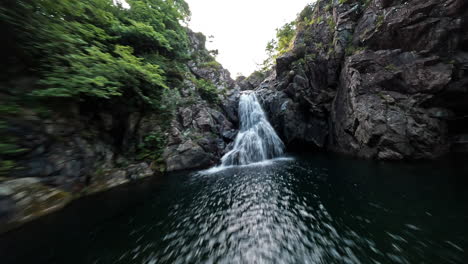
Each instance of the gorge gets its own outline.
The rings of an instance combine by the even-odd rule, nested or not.
[[[297,15],[291,40],[271,58],[274,64],[249,76],[233,79],[205,46],[206,37],[183,26],[190,12],[184,1],[143,0],[127,1],[132,8],[125,8],[106,0],[92,0],[83,3],[46,1],[33,3],[11,1],[0,6],[0,28],[7,38],[2,54],[5,59],[0,86],[0,230],[0,246],[10,249],[0,253],[8,264],[37,255],[37,263],[247,263],[258,262],[303,263],[463,263],[468,245],[466,225],[468,199],[463,189],[468,173],[465,166],[468,149],[468,3],[464,0],[317,0]],[[86,229],[78,224],[72,233],[77,244],[65,245],[66,237],[36,239],[54,244],[57,251],[51,251],[26,239],[28,233],[45,234],[34,223],[71,214],[73,219],[92,218],[91,203],[106,191],[146,182],[157,178],[161,187],[141,204],[125,207],[115,218],[103,220]],[[103,199],[110,202],[130,199],[124,194]],[[226,168],[209,174],[196,172],[216,166]],[[53,234],[54,226],[43,229]]]

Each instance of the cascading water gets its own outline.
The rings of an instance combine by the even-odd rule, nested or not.
[[[233,149],[227,153],[222,158],[222,166],[239,165],[246,165],[252,163],[274,158],[283,154],[284,150],[284,144],[278,136],[273,128],[268,121],[264,112],[254,92],[245,92],[240,96],[239,108],[240,130],[235,140]]]

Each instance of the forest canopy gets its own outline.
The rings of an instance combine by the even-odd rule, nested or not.
[[[74,100],[92,99],[107,100],[125,97],[125,102],[134,106],[159,108],[159,99],[165,89],[176,86],[182,79],[185,69],[185,62],[189,59],[187,34],[183,24],[190,18],[190,9],[184,0],[126,0],[130,7],[125,7],[112,0],[85,0],[81,1],[67,0],[39,0],[37,1],[3,1],[0,7],[1,29],[7,40],[7,47],[4,51],[10,65],[6,70],[14,74],[27,71],[29,75],[37,76],[37,82],[27,92],[3,87],[2,92],[12,95],[32,96],[38,98],[58,98]]]

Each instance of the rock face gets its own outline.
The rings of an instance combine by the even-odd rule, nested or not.
[[[322,0],[304,10],[297,21],[297,32],[292,49],[277,59],[276,76],[271,76],[256,88],[273,124],[289,148],[297,149],[299,145],[305,150],[320,148],[367,158],[384,159],[405,159],[436,158],[453,151],[462,151],[466,149],[462,140],[468,133],[467,117],[468,113],[468,74],[467,70],[468,2],[461,0],[440,1],[436,0],[424,0],[400,1],[396,0],[346,1],[328,1]]]
[[[189,37],[191,41],[192,54],[197,54],[196,59],[188,63],[189,68],[194,77],[187,76],[181,92],[182,100],[189,100],[188,103],[179,107],[171,124],[168,140],[168,144],[163,154],[167,171],[172,171],[201,168],[205,168],[216,164],[225,152],[227,144],[233,141],[233,138],[225,137],[226,133],[236,133],[237,123],[237,112],[238,92],[239,88],[231,78],[229,72],[218,63],[212,60],[205,47],[205,37],[198,33],[189,32]],[[201,99],[197,92],[196,84],[193,77],[211,81],[221,93],[222,103],[218,105],[209,103]]]
[[[183,107],[178,110],[177,118],[172,122],[168,146],[164,152],[163,156],[166,161],[167,169],[169,171],[209,167],[217,163],[224,152],[226,145],[233,139],[226,139],[223,134],[230,131],[235,131],[232,123],[219,111],[208,107],[202,104],[197,104],[189,106]]]
[[[384,159],[423,158],[432,158],[440,156],[449,151],[447,126],[445,121],[434,115],[434,111],[450,111],[446,109],[428,108],[423,107],[434,95],[442,90],[450,83],[454,66],[449,64],[445,64],[437,57],[424,57],[416,52],[403,52],[399,50],[381,50],[379,51],[364,51],[348,58],[341,76],[342,80],[334,104],[332,115],[335,137],[335,146],[341,151],[365,157]]]

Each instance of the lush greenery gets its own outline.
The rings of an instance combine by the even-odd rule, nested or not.
[[[188,42],[185,30],[181,23],[187,19],[190,14],[187,4],[182,0],[127,0],[131,8],[125,8],[111,0],[86,0],[82,1],[64,0],[42,0],[40,1],[7,1],[0,9],[0,15],[10,36],[19,47],[14,49],[27,68],[39,77],[37,85],[30,95],[42,98],[65,98],[73,100],[80,100],[93,98],[118,100],[123,97],[126,104],[159,108],[161,92],[181,80],[184,69],[184,63],[188,58]]]
[[[268,42],[266,48],[267,55],[267,59],[262,64],[263,71],[267,70],[272,67],[277,57],[285,53],[291,49],[296,32],[296,21],[284,24],[282,27],[276,29],[276,38]]]
[[[218,90],[217,88],[211,81],[203,79],[193,79],[193,81],[196,86],[198,92],[202,98],[210,103],[215,104],[220,103],[220,98],[218,94]]]
[[[1,74],[8,75],[0,80],[0,102],[2,108],[12,101],[17,103],[13,109],[0,109],[0,174],[4,174],[14,166],[14,155],[24,150],[14,142],[18,140],[12,135],[9,123],[22,108],[40,115],[40,109],[48,109],[57,110],[57,105],[85,104],[97,112],[101,109],[123,109],[157,113],[161,121],[170,122],[171,116],[180,100],[178,90],[189,73],[186,65],[190,59],[202,64],[201,67],[216,68],[221,67],[214,59],[218,51],[202,51],[190,50],[186,24],[190,17],[190,11],[185,0],[127,0],[123,2],[112,0],[49,0],[27,1],[5,0],[0,3],[0,29],[4,39],[4,48],[0,51],[4,60]],[[156,158],[165,143],[164,133],[160,131],[148,134],[140,148],[142,157]],[[207,80],[196,80],[195,84],[203,99],[215,103],[219,101],[216,87]]]
[[[319,16],[313,20],[315,9],[315,4],[310,4],[305,7],[294,21],[285,24],[281,27],[276,29],[276,34],[275,39],[273,39],[268,42],[266,47],[267,59],[263,62],[261,71],[265,71],[269,69],[274,65],[276,58],[292,49],[293,43],[298,30],[299,29],[305,26],[320,23],[322,18],[323,17]]]

